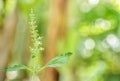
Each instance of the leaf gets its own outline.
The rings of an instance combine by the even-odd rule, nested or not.
[[[4,70],[8,71],[12,71],[24,69],[28,69],[27,68],[25,65],[19,64],[21,65],[16,65],[12,67],[9,67]]]
[[[58,56],[54,58],[49,62],[46,64],[46,67],[59,67],[67,63],[69,59],[69,57],[73,54],[69,52],[68,53],[61,55]]]

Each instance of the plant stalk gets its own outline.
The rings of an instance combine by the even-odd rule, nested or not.
[[[34,74],[33,72],[31,81],[35,81],[35,72]]]

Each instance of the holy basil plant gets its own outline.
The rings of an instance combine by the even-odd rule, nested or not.
[[[69,59],[72,54],[71,52],[66,53],[62,54],[61,54],[57,56],[51,60],[44,66],[43,67],[40,63],[40,58],[42,57],[40,57],[42,53],[41,51],[45,49],[42,47],[42,43],[41,41],[43,37],[39,36],[36,23],[35,18],[35,16],[32,9],[30,15],[29,14],[30,19],[29,26],[30,24],[30,30],[32,41],[32,47],[30,47],[30,54],[31,52],[30,62],[28,66],[22,65],[23,64],[17,65],[15,65],[11,67],[6,68],[5,70],[8,71],[12,71],[25,69],[31,72],[32,76],[32,81],[34,81],[34,77],[35,79],[34,75],[35,75],[45,68],[48,67],[58,67],[62,66],[67,63]]]

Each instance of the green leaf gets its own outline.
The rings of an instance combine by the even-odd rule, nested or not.
[[[8,71],[12,71],[24,69],[28,69],[27,68],[25,65],[19,64],[21,65],[16,65],[12,67],[9,67],[4,70]]]
[[[68,53],[60,55],[54,58],[49,62],[46,64],[46,67],[58,67],[62,66],[68,62],[69,58],[72,54],[73,53],[68,52]]]

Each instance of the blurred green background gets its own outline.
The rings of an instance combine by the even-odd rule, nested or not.
[[[49,68],[49,69],[39,74],[39,79],[35,81],[94,81],[120,81],[120,0],[0,0],[0,81],[30,81],[29,72],[24,71],[20,71],[6,72],[3,69],[9,66],[22,63],[27,65],[29,62],[29,58],[30,54],[29,51],[29,47],[31,44],[30,40],[31,40],[29,32],[29,13],[31,8],[33,9],[36,16],[37,25],[38,25],[39,34],[44,37],[43,42],[44,40],[44,46],[45,50],[43,51],[42,60],[43,64],[55,56],[62,53],[67,52],[72,52],[73,54],[68,64],[62,67],[54,69]]]

